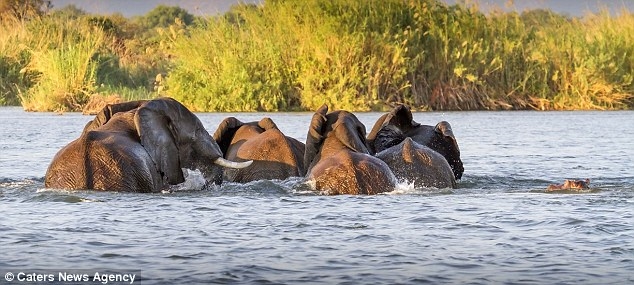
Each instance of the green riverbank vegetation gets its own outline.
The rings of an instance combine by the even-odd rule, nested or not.
[[[546,10],[514,12],[480,11],[477,5],[448,5],[436,0],[337,0],[311,0],[307,1],[267,0],[261,5],[237,5],[224,14],[196,17],[181,8],[160,6],[143,16],[128,18],[118,15],[92,15],[71,6],[51,10],[43,0],[28,0],[30,10],[8,9],[19,0],[0,0],[0,105],[20,105],[28,111],[81,111],[93,101],[124,100],[171,96],[195,111],[313,111],[326,102],[331,108],[355,111],[385,110],[398,103],[408,104],[418,110],[609,110],[634,108],[634,13],[624,10],[612,15],[605,11],[573,18]]]

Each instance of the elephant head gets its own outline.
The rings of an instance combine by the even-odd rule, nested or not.
[[[155,100],[130,102],[106,106],[91,122],[86,125],[80,137],[72,142],[57,153],[47,171],[44,185],[51,188],[108,190],[142,192],[159,191],[165,186],[184,182],[183,168],[202,170],[208,182],[220,184],[222,180],[222,170],[219,166],[230,167],[247,167],[251,162],[237,163],[225,160],[218,146],[197,117],[177,101],[170,98],[160,98]]]
[[[225,169],[224,178],[229,181],[243,183],[258,180],[269,179],[276,179],[283,180],[295,176],[301,176],[305,174],[303,162],[303,158],[305,147],[303,143],[293,138],[284,135],[270,118],[264,118],[258,122],[244,123],[234,117],[228,117],[221,122],[213,137],[219,146],[226,159],[234,161],[254,161],[250,166],[240,169]]]
[[[457,141],[454,135],[450,124],[444,120],[433,126],[423,125],[414,121],[410,109],[405,105],[398,105],[391,112],[380,117],[375,124],[367,139],[370,152],[374,154],[386,149],[399,143],[406,137],[410,137],[413,141],[425,146],[441,154],[448,162],[456,179],[460,179],[464,171],[463,164],[460,157],[460,152]],[[382,137],[377,139],[378,134],[382,131]],[[395,127],[381,131],[388,126]],[[401,140],[397,134],[403,137]]]
[[[307,135],[304,159],[304,165],[307,170],[307,178],[314,183],[315,189],[327,194],[375,194],[394,190],[396,182],[394,175],[387,165],[382,161],[370,155],[365,140],[365,126],[352,114],[346,111],[335,111],[328,113],[328,107],[324,105],[313,115]]]

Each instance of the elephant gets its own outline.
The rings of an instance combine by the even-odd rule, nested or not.
[[[249,166],[241,169],[225,169],[224,180],[242,183],[258,180],[271,180],[275,179],[282,180],[292,177],[304,176],[303,156],[305,149],[304,143],[284,135],[270,118],[266,117],[257,122],[244,123],[234,117],[228,117],[221,122],[213,137],[218,144],[226,159],[234,161],[241,161],[250,160],[254,162]]]
[[[328,105],[323,105],[313,114],[307,136],[304,157],[304,166],[307,171],[306,177],[309,184],[313,184],[314,189],[328,195],[348,194],[352,195],[361,194],[375,194],[392,191],[396,185],[396,178],[386,163],[379,159],[369,154],[365,138],[366,132],[365,127],[354,114],[341,110],[328,113]]]
[[[221,184],[222,180],[222,167],[239,168],[247,167],[251,162],[233,162],[224,159],[219,147],[197,117],[178,101],[170,98],[159,98],[152,100],[144,100],[108,105],[101,110],[92,121],[87,123],[80,137],[71,142],[60,150],[54,157],[46,172],[44,187],[75,190],[82,189],[129,192],[159,192],[167,187],[184,182],[183,169],[199,169],[203,174],[207,183]]]
[[[416,142],[411,138],[404,135],[400,129],[393,125],[385,125],[377,134],[375,141],[382,148],[386,146],[391,146],[374,155],[386,163],[400,181],[408,183],[413,183],[414,187],[420,188],[425,187],[448,188],[456,188],[456,181],[451,168],[447,161],[442,155],[426,146],[420,144]]]
[[[441,154],[446,160],[450,166],[456,180],[461,179],[464,169],[457,141],[453,133],[451,126],[448,122],[444,121],[439,122],[436,126],[423,125],[414,121],[410,108],[405,105],[398,105],[389,113],[385,114],[378,119],[367,138],[370,153],[375,154],[400,143],[399,138],[409,137],[415,142]],[[381,130],[388,126],[393,126],[394,128],[384,131],[382,139],[377,140],[377,136]],[[389,138],[390,134],[394,135],[394,138]]]

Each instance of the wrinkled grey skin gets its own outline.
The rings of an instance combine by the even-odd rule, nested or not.
[[[309,181],[314,182],[315,189],[329,195],[346,194],[375,194],[392,191],[396,184],[396,178],[385,162],[369,154],[366,144],[365,135],[365,126],[352,114],[346,111],[335,111],[328,113],[328,107],[324,105],[313,115],[307,136],[304,158],[304,165],[307,170],[307,177]]]
[[[170,98],[160,98],[148,101],[137,101],[108,105],[90,122],[85,127],[80,137],[61,149],[52,160],[45,177],[45,187],[65,189],[88,189],[114,191],[143,192],[160,192],[164,187],[184,182],[182,168],[200,169],[208,183],[220,184],[222,180],[222,167],[212,164],[222,154],[218,146],[197,117],[179,102]]]
[[[398,144],[406,137],[410,137],[415,142],[425,146],[441,154],[446,160],[450,166],[456,180],[460,179],[464,171],[463,164],[460,157],[460,152],[457,141],[453,133],[451,126],[448,122],[444,121],[439,122],[436,126],[423,125],[414,121],[410,109],[405,105],[398,105],[391,112],[380,117],[375,124],[367,139],[370,153],[375,154]],[[377,140],[377,136],[382,129],[383,131],[383,138]],[[392,126],[385,130],[388,126]]]
[[[252,160],[253,162],[250,166],[240,169],[224,169],[224,180],[242,183],[259,180],[286,179],[290,177],[301,176],[305,175],[303,160],[305,145],[297,140],[284,135],[270,118],[264,118],[258,122],[243,123],[234,117],[228,117],[222,121],[213,136],[224,155],[225,159],[233,161],[245,161]]]
[[[380,145],[393,145],[376,154],[375,156],[385,162],[390,168],[399,181],[412,184],[418,188],[426,187],[445,188],[456,188],[456,182],[454,175],[450,166],[444,157],[437,152],[423,145],[416,143],[409,137],[405,137],[403,133],[399,129],[392,125],[387,125],[378,132],[375,142],[379,142]]]

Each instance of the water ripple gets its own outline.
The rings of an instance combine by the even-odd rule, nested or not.
[[[0,108],[0,137],[11,138],[1,142],[0,169],[0,203],[3,212],[0,221],[0,268],[105,268],[142,270],[142,284],[527,284],[630,284],[634,282],[634,224],[634,161],[634,125],[622,123],[634,112],[424,112],[415,114],[415,120],[432,124],[442,120],[450,121],[460,144],[466,171],[456,189],[418,189],[402,182],[393,193],[373,196],[322,196],[312,191],[301,177],[280,181],[259,181],[245,184],[229,183],[207,189],[148,194],[44,189],[43,176],[50,160],[59,149],[79,133],[89,118],[80,115],[56,116],[10,111],[10,116]],[[274,114],[277,125],[294,137],[306,138],[305,129],[297,128],[297,122],[308,123],[312,114]],[[544,193],[549,184],[562,183],[565,178],[591,178],[591,191],[568,193]],[[199,114],[208,129],[214,130],[227,113]],[[379,113],[359,113],[359,119],[372,126]],[[544,134],[553,134],[567,139],[553,139]],[[263,114],[234,114],[238,116],[259,116]]]

